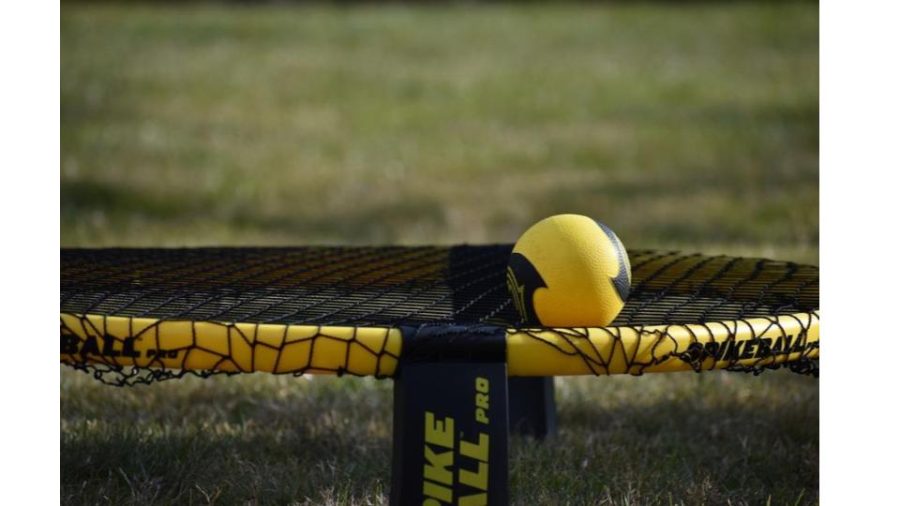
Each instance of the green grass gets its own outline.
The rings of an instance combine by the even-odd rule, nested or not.
[[[256,375],[237,377],[192,378],[123,390],[99,384],[86,375],[65,369],[61,389],[62,500],[67,504],[206,504],[215,497],[219,504],[257,503],[262,504],[383,504],[389,485],[391,434],[391,382],[352,378],[300,378]],[[517,504],[792,504],[814,502],[818,494],[818,380],[782,372],[753,377],[731,374],[684,374],[626,377],[557,379],[560,435],[548,444],[514,436],[510,460],[512,499]]]
[[[248,244],[314,244],[511,242],[531,223],[549,214],[568,211],[592,215],[610,224],[629,247],[660,247],[818,262],[818,7],[814,4],[670,4],[608,5],[264,7],[63,5],[61,28],[61,240],[62,246]],[[131,389],[105,387],[66,367],[61,372],[62,503],[71,504],[383,503],[389,482],[390,383],[355,379],[304,379],[258,376],[184,380]],[[551,445],[513,439],[510,462],[513,501],[520,504],[809,504],[818,502],[818,382],[783,372],[752,376],[713,373],[557,380],[561,433]]]

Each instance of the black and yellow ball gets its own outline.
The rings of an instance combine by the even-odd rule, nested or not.
[[[507,270],[507,283],[517,310],[526,324],[553,327],[588,327],[609,325],[620,312],[628,296],[631,283],[631,270],[627,253],[622,243],[610,228],[589,217],[572,214],[552,216],[536,223],[520,237],[512,251]]]

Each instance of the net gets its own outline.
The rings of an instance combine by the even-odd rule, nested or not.
[[[119,385],[151,382],[190,373],[202,375],[259,371],[296,374],[325,373],[392,376],[405,343],[423,334],[452,343],[481,329],[506,328],[510,374],[527,375],[642,373],[655,371],[725,369],[757,373],[786,365],[796,372],[818,375],[818,268],[788,262],[643,250],[631,251],[633,287],[624,309],[609,327],[588,329],[524,329],[506,289],[505,270],[512,245],[483,246],[136,249],[61,249],[61,362],[92,373],[100,380]]]

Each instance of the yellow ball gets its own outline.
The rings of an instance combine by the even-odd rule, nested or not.
[[[612,230],[596,220],[580,215],[564,214],[550,217],[538,222],[526,231],[516,243],[510,258],[507,271],[507,283],[516,307],[525,323],[550,327],[584,327],[609,325],[621,311],[630,290],[631,270],[626,250]]]

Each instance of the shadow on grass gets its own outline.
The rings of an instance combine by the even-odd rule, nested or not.
[[[769,378],[740,378],[730,386],[720,381],[697,381],[692,388],[690,378],[673,386],[670,393],[642,393],[639,384],[643,378],[635,379],[636,388],[626,387],[627,395],[615,392],[618,382],[597,389],[595,402],[562,403],[559,417],[560,433],[556,440],[544,445],[533,445],[529,440],[513,439],[512,475],[518,498],[531,498],[537,503],[553,502],[552,491],[541,483],[552,483],[575,503],[595,503],[601,498],[616,504],[767,504],[806,504],[818,502],[818,383],[814,379],[782,375]],[[616,399],[611,408],[601,408],[603,390]],[[650,389],[665,388],[663,381]],[[765,389],[767,393],[751,393],[755,389]]]
[[[390,463],[389,442],[383,438],[354,441],[341,434],[324,432],[311,437],[300,424],[293,430],[240,427],[226,430],[200,426],[187,431],[174,427],[143,426],[139,424],[131,428],[117,428],[106,434],[83,434],[83,438],[68,439],[64,434],[61,456],[63,504],[96,504],[108,496],[113,504],[190,503],[205,503],[204,497],[215,497],[228,504],[249,502],[267,504],[283,504],[306,499],[315,502],[334,494],[356,497],[371,497],[384,488],[385,472]]]
[[[62,504],[205,504],[213,502],[228,504],[286,504],[303,500],[316,505],[343,497],[380,498],[390,463],[390,423],[386,385],[357,380],[312,382],[288,377],[267,377],[187,379],[145,387],[118,389],[95,384],[75,371],[65,371],[61,400],[61,470]]]
[[[241,391],[242,387],[202,385],[182,393],[173,387],[165,391],[118,395],[106,409],[90,403],[81,408],[64,401],[61,452],[63,504],[98,503],[132,504],[209,502],[212,497],[223,503],[279,503],[301,502],[378,503],[385,501],[390,477],[390,384],[353,382],[345,392],[337,382],[309,387],[295,384],[287,393]],[[815,502],[818,495],[818,428],[816,383],[800,384],[786,376],[788,395],[744,398],[737,388],[698,388],[694,398],[680,388],[676,398],[654,400],[633,389],[634,405],[617,401],[607,408],[601,400],[560,403],[560,436],[544,443],[513,437],[510,462],[512,502],[519,504],[554,504],[562,497],[569,503],[639,503],[736,504]],[[165,410],[164,398],[171,396],[171,411],[142,416],[137,408],[143,403]]]

